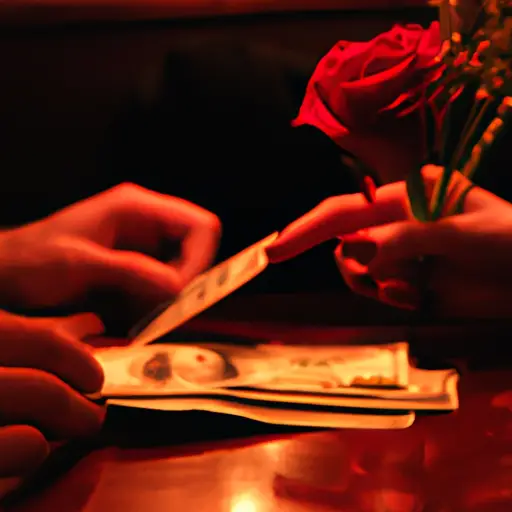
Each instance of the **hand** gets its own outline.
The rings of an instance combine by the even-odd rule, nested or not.
[[[120,290],[131,297],[138,297],[153,302],[163,301],[178,293],[184,285],[210,265],[215,255],[220,236],[220,222],[215,215],[187,201],[153,192],[131,184],[124,184],[73,205],[45,219],[0,235],[0,300],[4,305],[33,308],[63,306],[82,300],[91,292],[106,288]],[[164,242],[179,241],[181,246],[181,256],[168,263],[156,260]]]
[[[97,318],[90,314],[58,319],[27,318],[0,311],[0,477],[23,476],[40,465],[49,451],[48,440],[60,440],[86,436],[96,433],[100,429],[104,416],[104,409],[91,402],[80,393],[96,393],[101,389],[103,381],[103,370],[93,356],[90,348],[79,340],[80,336],[99,334],[103,327]]]
[[[418,287],[419,270],[418,259],[428,255],[430,262],[428,288],[433,297],[434,312],[446,316],[508,317],[512,312],[512,205],[478,187],[472,188],[464,200],[464,214],[444,218],[437,222],[421,223],[410,219],[405,182],[399,182],[378,188],[376,204],[369,205],[361,194],[333,197],[326,200],[310,212],[287,227],[273,245],[268,248],[268,255],[272,263],[287,260],[326,240],[338,237],[342,240],[335,252],[336,262],[345,281],[356,292],[395,306],[415,309],[421,304],[421,291]],[[432,194],[435,181],[443,169],[428,165],[423,171],[427,186],[427,196]],[[470,183],[457,172],[454,182],[453,192],[461,190]]]

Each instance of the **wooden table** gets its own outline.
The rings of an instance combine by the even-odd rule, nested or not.
[[[480,342],[474,335],[478,330],[473,326],[439,327],[424,334],[430,342],[418,341],[412,350],[427,362],[451,355],[462,372],[460,387],[460,409],[454,414],[419,417],[411,428],[401,431],[330,431],[301,433],[275,429],[236,419],[232,421],[198,413],[182,414],[121,410],[112,410],[102,438],[93,447],[65,446],[51,465],[15,499],[4,510],[46,512],[165,512],[174,510],[206,512],[313,512],[317,511],[392,512],[484,512],[512,511],[512,370],[510,366],[510,346],[495,325],[482,328]],[[197,320],[189,329],[234,335],[285,339],[311,343],[352,342],[398,337],[403,327],[357,328],[289,325],[249,321],[223,322],[219,318]]]

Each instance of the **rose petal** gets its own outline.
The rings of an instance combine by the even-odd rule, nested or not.
[[[381,38],[380,40],[376,40],[371,53],[365,67],[365,71],[360,78],[366,77],[383,72],[392,67],[394,67],[414,53],[414,48],[406,47],[391,40]]]
[[[391,104],[403,91],[407,91],[407,75],[410,68],[414,65],[416,55],[412,55],[399,64],[378,74],[366,77],[356,82],[346,83],[341,83],[335,91],[331,91],[329,105],[332,111],[340,115],[349,130],[359,126],[367,126],[372,123],[382,107]]]
[[[366,43],[348,43],[342,40],[330,50],[319,62],[311,79],[321,81],[327,87],[334,86],[341,81],[354,81],[359,79],[361,75],[361,70],[365,61],[371,56],[373,49]]]
[[[416,111],[420,108],[422,108],[425,104],[425,102],[424,97],[418,97],[415,102],[411,103],[407,108],[403,108],[398,111],[397,113],[397,117],[404,117]],[[403,104],[402,105],[398,105],[394,108],[398,110],[398,106],[399,107],[405,106]]]
[[[419,69],[431,67],[435,58],[439,55],[442,45],[439,22],[433,22],[428,29],[424,31],[417,47],[417,66]]]
[[[338,143],[342,139],[348,134],[348,130],[337,117],[333,115],[329,108],[322,100],[315,89],[313,84],[309,84],[304,100],[297,117],[292,122],[292,126],[297,127],[303,125],[311,125],[322,131],[326,135],[334,141]]]
[[[297,118],[293,122],[293,127],[305,124],[315,126],[341,146],[348,150],[350,146],[359,149],[358,138],[369,140],[364,136],[378,127],[386,127],[385,119],[389,122],[411,112],[420,105],[418,92],[441,72],[438,57],[441,48],[440,23],[433,23],[426,31],[419,25],[395,26],[389,31],[376,37],[372,41],[351,43],[341,40],[321,59],[309,82],[304,100]],[[410,134],[404,134],[408,139]]]
[[[412,24],[408,24],[406,25],[395,25],[392,29],[389,34],[393,36],[395,40],[401,44],[405,48],[411,50],[416,49],[418,45],[421,38],[425,30],[420,25]]]
[[[420,90],[416,90],[400,95],[394,102],[385,108],[381,109],[380,113],[390,112],[394,112],[400,117],[405,115],[403,110],[405,107],[408,111],[412,103],[414,105],[424,102],[424,97]]]

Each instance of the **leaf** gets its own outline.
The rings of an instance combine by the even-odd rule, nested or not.
[[[426,191],[421,168],[413,172],[409,173],[406,179],[406,187],[408,195],[410,209],[412,214],[415,219],[421,222],[426,222],[430,220],[430,214],[427,200]]]

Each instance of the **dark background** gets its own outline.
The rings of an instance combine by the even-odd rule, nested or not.
[[[326,197],[355,190],[353,180],[340,163],[338,150],[321,133],[309,128],[291,128],[290,122],[298,111],[308,79],[318,60],[338,39],[367,40],[398,22],[419,22],[426,26],[437,14],[429,8],[380,12],[333,12],[234,17],[174,22],[101,24],[3,28],[0,34],[0,166],[2,177],[0,192],[0,222],[5,226],[18,225],[44,216],[59,208],[124,181],[132,181],[155,190],[184,197],[216,212],[225,224],[219,260],[226,257],[287,224]],[[246,287],[243,291],[290,292],[298,290],[322,291],[344,289],[332,259],[332,244],[326,244],[290,262],[274,267]]]

